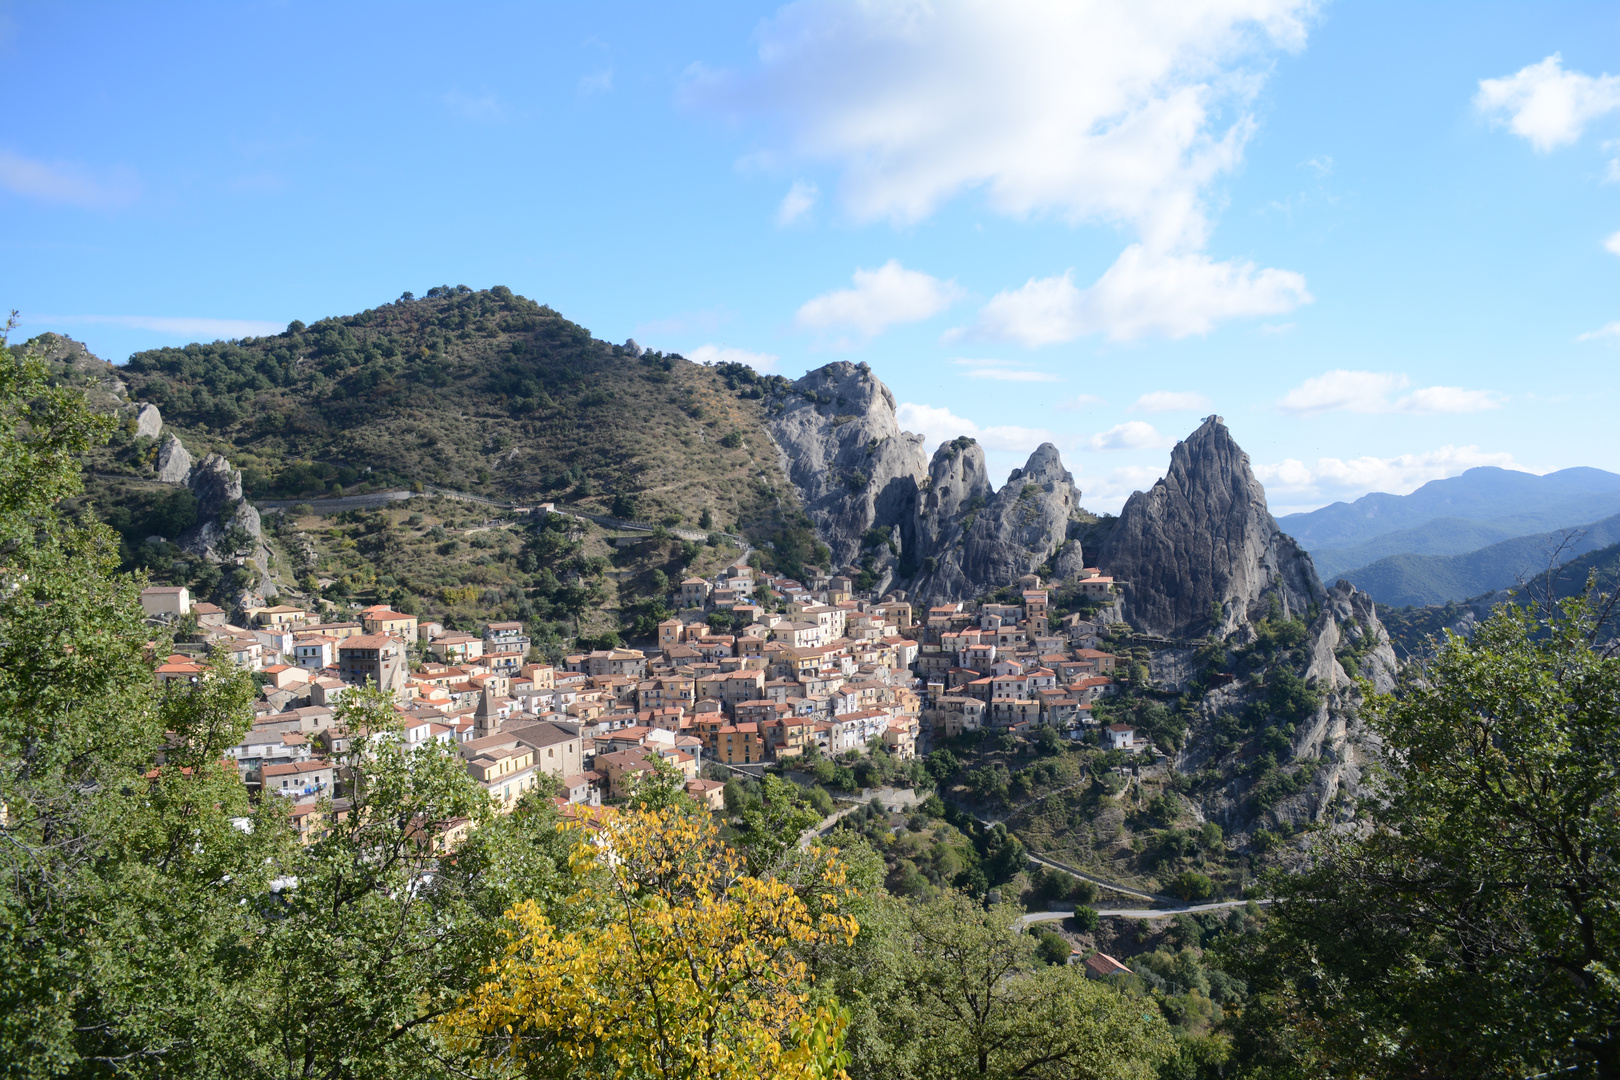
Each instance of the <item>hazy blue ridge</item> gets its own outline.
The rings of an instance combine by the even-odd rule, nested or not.
[[[1369,565],[1340,574],[1381,603],[1394,607],[1433,605],[1470,598],[1499,589],[1510,588],[1547,570],[1549,557],[1570,530],[1562,529],[1511,538],[1468,553],[1448,555],[1399,554],[1380,559]],[[1620,542],[1620,513],[1580,527],[1559,556],[1565,561]]]
[[[1327,551],[1355,547],[1394,532],[1413,529],[1439,519],[1461,519],[1507,528],[1511,537],[1559,528],[1620,511],[1620,474],[1580,466],[1540,476],[1492,467],[1478,467],[1452,478],[1433,481],[1405,496],[1373,492],[1351,503],[1335,503],[1311,512],[1287,515],[1279,519],[1279,526],[1315,556],[1319,549]]]
[[[1397,530],[1349,547],[1316,549],[1309,552],[1323,580],[1330,581],[1352,569],[1364,567],[1383,558],[1403,554],[1432,555],[1452,555],[1466,553],[1525,534],[1526,530],[1468,520],[1464,518],[1448,517],[1434,520],[1413,528]]]

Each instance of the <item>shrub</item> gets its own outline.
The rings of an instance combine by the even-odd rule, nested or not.
[[[1078,929],[1087,933],[1095,931],[1099,924],[1100,918],[1098,911],[1090,906],[1083,904],[1077,906],[1074,910],[1073,917]]]

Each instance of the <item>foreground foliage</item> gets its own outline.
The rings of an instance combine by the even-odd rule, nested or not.
[[[523,901],[507,913],[512,941],[488,973],[490,977],[445,1024],[453,1042],[481,1046],[487,1062],[533,1076],[644,1076],[705,1078],[814,1077],[841,1075],[843,1017],[829,1005],[812,1005],[807,967],[794,951],[809,945],[854,937],[857,923],[838,909],[845,878],[837,861],[823,862],[810,905],[786,881],[747,875],[742,860],[721,842],[713,820],[678,807],[660,811],[600,812],[566,827],[575,844],[569,859],[578,886],[565,902],[571,930],[558,925],[533,901]]]
[[[1270,883],[1278,896],[1268,932],[1238,957],[1259,996],[1239,1026],[1240,1046],[1270,1076],[1445,1077],[1620,1076],[1620,788],[1620,659],[1598,647],[1606,613],[1590,593],[1544,611],[1504,605],[1469,640],[1453,636],[1399,694],[1375,702],[1369,719],[1384,741],[1388,764],[1368,832],[1329,838],[1318,847],[1314,867],[1299,876],[1275,876]]]

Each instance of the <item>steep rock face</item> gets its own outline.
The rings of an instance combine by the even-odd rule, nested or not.
[[[1133,493],[1099,554],[1099,566],[1124,584],[1125,617],[1137,629],[1166,637],[1229,636],[1265,614],[1274,596],[1286,616],[1300,615],[1326,595],[1307,553],[1280,530],[1266,507],[1264,491],[1250,469],[1248,457],[1235,443],[1221,418],[1213,415],[1173,450],[1168,474],[1149,491]]]
[[[182,549],[212,561],[229,565],[239,558],[257,570],[257,580],[243,595],[261,598],[274,591],[268,572],[268,550],[263,540],[259,511],[244,498],[241,474],[220,454],[210,454],[190,472],[188,486],[197,500],[198,523],[181,535],[179,542]]]
[[[929,601],[965,599],[1012,582],[1046,563],[1061,548],[1066,566],[1081,562],[1078,542],[1069,543],[1070,525],[1079,506],[1079,494],[1054,445],[1042,444],[998,492],[992,490],[984,473],[982,449],[971,443],[956,462],[942,461],[940,456],[954,443],[940,449],[931,468],[929,491],[919,512],[926,552],[914,590]]]
[[[820,538],[831,548],[835,565],[851,563],[859,557],[862,535],[873,526],[887,531],[913,515],[920,479],[926,474],[922,437],[899,430],[893,395],[866,365],[836,362],[801,377],[770,421],[770,432],[777,445],[783,469],[797,490]]]
[[[159,482],[177,484],[187,484],[194,462],[190,454],[176,436],[171,432],[159,448],[156,460],[156,477]]]
[[[1296,826],[1311,822],[1342,822],[1354,816],[1354,800],[1362,794],[1365,769],[1382,751],[1376,736],[1359,720],[1363,698],[1356,677],[1365,677],[1379,693],[1394,688],[1397,664],[1390,638],[1377,617],[1371,598],[1342,580],[1326,592],[1320,612],[1310,626],[1303,646],[1305,682],[1320,698],[1314,712],[1292,723],[1286,752],[1277,754],[1280,770],[1305,782],[1258,814],[1243,769],[1231,770],[1222,715],[1241,714],[1262,707],[1263,695],[1238,683],[1211,691],[1202,698],[1175,763],[1179,771],[1190,774],[1208,770],[1223,771],[1229,782],[1200,798],[1205,816],[1220,821],[1237,837],[1264,824],[1285,823]],[[1357,657],[1353,674],[1345,667],[1352,653]]]

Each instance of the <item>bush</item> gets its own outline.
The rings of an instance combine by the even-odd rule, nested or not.
[[[1061,935],[1047,930],[1037,930],[1038,943],[1036,953],[1042,960],[1051,965],[1059,965],[1066,964],[1071,953],[1071,946]]]
[[[1098,911],[1093,907],[1082,904],[1074,908],[1073,917],[1078,929],[1083,932],[1089,933],[1095,931],[1099,924],[1100,918]]]
[[[1207,900],[1214,895],[1214,883],[1207,875],[1191,870],[1185,870],[1172,880],[1169,887],[1171,892],[1186,901],[1193,902]]]

